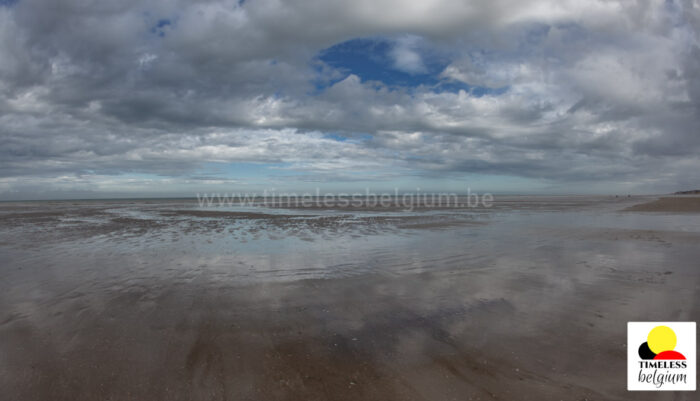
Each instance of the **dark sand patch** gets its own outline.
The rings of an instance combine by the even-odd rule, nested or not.
[[[171,211],[164,211],[159,214],[169,217],[176,216],[210,218],[221,218],[244,219],[277,219],[295,217],[291,215],[273,214],[250,212],[221,211],[213,210],[175,210]]]
[[[397,227],[404,229],[411,229],[416,230],[420,229],[431,230],[440,230],[472,225],[477,226],[487,224],[487,222],[470,220],[458,220],[454,219],[450,220],[444,219],[446,220],[428,221],[424,221],[406,222],[397,224]]]
[[[677,197],[665,197],[646,203],[635,205],[624,209],[624,211],[643,212],[650,212],[695,213],[700,213],[700,197],[690,196],[681,196]]]

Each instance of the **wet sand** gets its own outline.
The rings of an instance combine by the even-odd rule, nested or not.
[[[470,400],[691,400],[694,393],[630,393],[626,391],[626,322],[632,320],[698,320],[700,313],[700,215],[626,212],[627,207],[653,199],[571,198],[507,198],[490,209],[428,209],[410,213],[394,210],[278,209],[234,210],[201,209],[190,203],[165,201],[0,204],[0,384],[6,399],[17,400],[328,400]]]

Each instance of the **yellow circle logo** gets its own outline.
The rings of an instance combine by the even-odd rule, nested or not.
[[[658,354],[664,351],[669,351],[674,350],[677,342],[677,338],[676,335],[672,329],[666,326],[658,326],[652,329],[648,335],[647,340],[648,345],[652,352]]]

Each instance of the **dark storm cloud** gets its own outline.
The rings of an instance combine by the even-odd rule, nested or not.
[[[0,191],[18,192],[28,185],[101,185],[112,177],[133,174],[160,175],[175,183],[188,177],[208,176],[200,171],[206,163],[279,163],[301,181],[394,179],[398,177],[455,177],[472,173],[516,176],[562,182],[604,181],[613,186],[663,191],[692,183],[700,149],[700,8],[697,1],[665,2],[502,1],[473,3],[438,1],[413,2],[383,1],[190,1],[164,0],[146,3],[136,1],[26,0],[0,3]],[[386,73],[421,78],[405,88],[380,74],[365,77],[341,65],[327,65],[319,55],[334,45],[358,38],[379,38],[385,49],[381,57]],[[481,93],[457,89],[472,87],[505,89]],[[331,140],[325,133],[340,133],[350,141]],[[432,70],[439,54],[441,72]]]

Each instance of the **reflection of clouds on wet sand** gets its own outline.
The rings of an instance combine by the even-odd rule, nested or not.
[[[408,217],[331,211],[316,214],[228,214],[224,217],[180,212],[186,208],[166,204],[94,205],[88,209],[60,204],[38,216],[2,209],[2,279],[0,283],[0,386],[17,399],[470,399],[658,399],[655,394],[629,394],[625,388],[625,322],[632,320],[698,320],[698,216],[646,215],[619,212],[603,201],[597,206],[544,205],[541,212],[528,208],[471,213],[437,211],[411,213]],[[430,227],[401,226],[414,219]]]

